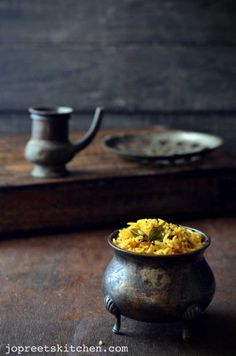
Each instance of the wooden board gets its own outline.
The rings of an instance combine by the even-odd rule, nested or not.
[[[157,44],[151,47],[140,47],[135,45],[127,48],[77,48],[73,50],[65,48],[48,48],[44,50],[40,48],[0,48],[0,65],[2,69],[2,90],[0,98],[0,109],[5,110],[10,108],[15,109],[26,109],[29,105],[36,106],[46,106],[67,105],[82,109],[88,109],[97,105],[101,105],[109,109],[150,110],[164,110],[166,107],[171,110],[191,109],[195,110],[208,109],[219,110],[224,107],[230,110],[235,110],[234,92],[235,86],[235,74],[228,70],[234,67],[236,52],[234,48],[226,47],[223,52],[221,48],[184,48],[180,46],[169,47]],[[195,59],[201,56],[198,61]],[[17,67],[17,71],[12,69]]]
[[[122,0],[118,1],[104,0],[69,0],[66,4],[61,0],[55,2],[42,1],[38,3],[27,0],[9,2],[1,0],[0,15],[0,65],[1,69],[0,96],[0,110],[24,110],[30,105],[34,106],[66,104],[82,110],[90,109],[97,105],[103,105],[110,109],[139,110],[235,110],[235,60],[236,56],[235,37],[235,17],[236,9],[234,1],[194,2],[173,0],[166,2],[154,0]]]
[[[158,0],[151,0],[147,2],[142,0],[121,0],[117,2],[113,0],[79,0],[67,0],[66,4],[61,0],[57,0],[56,4],[43,0],[38,3],[34,3],[29,0],[22,0],[19,4],[18,0],[2,0],[0,17],[2,26],[0,32],[2,39],[2,44],[7,45],[12,44],[17,45],[21,43],[28,45],[50,44],[55,46],[77,44],[94,46],[114,44],[119,45],[125,45],[129,43],[135,43],[147,45],[154,43],[180,44],[202,46],[200,45],[236,44],[236,40],[233,34],[236,26],[233,20],[236,10],[235,2],[231,0],[224,1],[218,0],[206,2],[202,0],[197,2],[190,2],[186,0],[170,0],[166,2]],[[8,33],[3,32],[8,27]]]
[[[165,167],[158,165],[144,165],[136,162],[126,161],[108,152],[101,144],[101,140],[104,135],[117,133],[117,130],[101,132],[94,143],[88,148],[79,154],[69,165],[71,176],[57,179],[37,179],[30,176],[32,165],[26,162],[23,157],[23,149],[27,140],[25,136],[20,137],[2,138],[0,142],[0,162],[1,166],[0,187],[0,205],[1,219],[0,230],[1,234],[42,229],[72,229],[80,227],[89,228],[106,224],[120,224],[125,221],[143,216],[158,216],[195,215],[208,216],[214,214],[225,214],[232,213],[236,207],[236,164],[235,159],[222,153],[213,153],[204,159],[194,163]],[[79,133],[71,137],[75,138],[83,134]]]
[[[1,70],[0,87],[0,134],[17,134],[29,132],[26,109],[30,106],[70,105],[76,109],[74,128],[78,130],[84,130],[96,105],[105,106],[108,114],[106,118],[106,127],[144,127],[148,125],[163,124],[173,127],[212,132],[223,137],[226,141],[227,149],[236,153],[235,135],[236,129],[235,85],[236,81],[235,65],[236,59],[235,21],[236,7],[234,0],[221,1],[155,0],[77,0],[58,1],[2,0],[0,6],[0,66]]]
[[[106,241],[106,237],[112,230],[107,230],[84,232],[51,236],[32,237],[0,241],[0,313],[1,317],[0,330],[0,355],[5,355],[7,343],[13,346],[29,345],[34,346],[46,345],[50,346],[58,344],[98,346],[99,339],[104,342],[101,355],[154,356],[158,355],[163,356],[234,356],[236,345],[236,309],[235,305],[236,293],[235,273],[236,251],[235,238],[236,222],[235,218],[214,219],[187,221],[181,220],[180,223],[201,229],[211,236],[212,244],[206,253],[206,257],[214,272],[217,287],[215,296],[210,306],[203,317],[198,322],[194,331],[194,340],[188,343],[182,343],[179,324],[149,324],[122,318],[122,335],[112,335],[111,330],[114,320],[112,316],[105,310],[101,285],[102,276],[106,265],[113,255]],[[109,346],[128,346],[128,353],[115,353],[105,352]],[[42,356],[50,353],[35,353]],[[83,355],[94,355],[94,353],[83,353]],[[78,353],[69,353],[70,356]]]

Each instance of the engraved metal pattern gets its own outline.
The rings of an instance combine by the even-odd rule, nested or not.
[[[222,145],[223,142],[221,138],[212,135],[196,132],[174,131],[168,131],[170,132],[134,134],[122,134],[115,136],[106,137],[103,142],[106,148],[107,148],[112,152],[117,154],[125,158],[147,161],[156,161],[164,163],[173,162],[183,159],[182,160],[198,158],[206,153],[215,149]]]
[[[195,319],[200,316],[201,312],[201,309],[199,305],[195,304],[194,304],[190,306],[186,309],[186,310],[183,315],[183,319],[189,321]]]
[[[116,334],[119,334],[121,319],[121,314],[119,309],[113,300],[107,295],[106,297],[105,295],[104,301],[107,311],[108,311],[116,317],[116,321],[112,329],[112,332]]]

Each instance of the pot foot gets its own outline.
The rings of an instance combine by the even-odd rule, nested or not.
[[[119,334],[120,330],[121,322],[121,314],[119,309],[113,300],[108,296],[107,295],[104,299],[104,301],[107,311],[114,315],[116,319],[115,323],[112,329],[112,332],[115,334]]]
[[[184,324],[182,330],[182,337],[183,341],[187,341],[191,340],[191,330],[189,322],[184,322]]]
[[[116,317],[116,321],[112,329],[112,332],[115,334],[119,334],[120,332],[119,333],[120,329],[120,324],[121,318],[119,314],[118,316],[114,316]]]
[[[191,331],[191,325],[193,321],[201,315],[202,311],[199,305],[197,304],[192,304],[186,309],[183,315],[183,322],[182,337],[184,341],[188,341],[192,338]]]

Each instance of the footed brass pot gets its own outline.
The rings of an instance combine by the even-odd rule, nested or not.
[[[119,248],[111,241],[118,236],[118,231],[113,232],[108,238],[108,242],[114,250],[114,256],[106,268],[103,280],[104,298],[106,309],[116,317],[116,322],[112,330],[119,334],[121,315],[140,321],[153,322],[166,322],[183,321],[183,339],[186,340],[190,338],[190,323],[202,313],[203,313],[213,298],[215,290],[215,280],[212,272],[204,257],[204,253],[210,244],[210,238],[202,232],[192,228],[188,228],[201,234],[205,242],[205,246],[193,252],[174,255],[147,255],[130,252]]]

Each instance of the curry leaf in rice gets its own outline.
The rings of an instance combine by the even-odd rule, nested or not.
[[[167,222],[159,218],[157,219],[140,219],[135,222],[128,223],[129,226],[120,230],[117,238],[113,240],[114,244],[123,249],[142,254],[148,254],[161,255],[183,253],[191,252],[204,246],[204,243],[200,234],[182,226]]]

